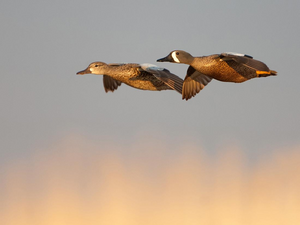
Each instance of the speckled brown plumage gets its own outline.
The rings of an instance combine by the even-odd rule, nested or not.
[[[225,82],[234,82],[238,83],[243,82],[252,78],[257,77],[257,76],[254,69],[248,67],[242,66],[238,63],[234,61],[220,61],[220,59],[217,55],[213,55],[211,56],[195,58],[191,64],[191,66],[197,70],[199,72],[209,76],[213,78],[214,79]]]
[[[177,76],[171,73],[166,69],[157,67],[153,65],[143,65],[131,63],[125,64],[108,64],[101,62],[94,62],[89,65],[86,69],[77,73],[82,75],[91,73],[92,74],[100,75],[104,75],[103,81],[104,87],[106,92],[115,90],[123,83],[135,88],[145,90],[157,91],[164,90],[175,90],[181,94],[182,90],[183,80]]]

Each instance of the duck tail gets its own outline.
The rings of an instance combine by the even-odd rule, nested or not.
[[[270,75],[277,75],[277,71],[271,70],[270,71]]]
[[[256,71],[257,76],[260,77],[274,76],[277,75],[277,72],[273,70],[268,70],[270,71]]]

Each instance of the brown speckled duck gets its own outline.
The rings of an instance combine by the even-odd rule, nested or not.
[[[160,68],[154,65],[150,64],[135,64],[131,63],[125,64],[107,64],[103,62],[93,62],[84,70],[77,73],[78,75],[91,74],[99,75],[103,75],[103,81],[104,87],[106,92],[110,91],[112,92],[118,88],[122,82],[130,86],[138,89],[155,91],[166,90],[175,90],[181,94],[182,94],[182,90],[183,80],[177,76],[171,73],[165,68]]]
[[[171,52],[168,56],[157,60],[159,62],[164,62],[181,63],[190,65],[188,68],[187,73],[183,85],[182,98],[187,100],[193,97],[198,93],[213,79],[226,82],[233,82],[240,83],[256,77],[265,77],[278,74],[277,72],[268,68],[267,65],[260,61],[256,60],[252,57],[248,55],[235,53],[225,53],[210,55],[209,56],[195,57],[184,51],[180,50],[176,50]]]

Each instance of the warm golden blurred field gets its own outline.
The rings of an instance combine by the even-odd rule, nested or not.
[[[129,155],[122,155],[119,150],[123,148],[117,144],[99,143],[91,143],[87,140],[77,137],[72,137],[47,149],[40,149],[34,156],[1,168],[0,219],[0,225],[59,225],[63,224],[74,225],[90,224],[105,225],[194,225],[198,224],[223,225],[300,225],[300,147],[280,149],[270,156],[266,157],[254,165],[245,166],[247,161],[242,154],[242,150],[235,147],[221,149],[216,157],[207,157],[200,148],[190,145],[183,145],[177,149],[173,156],[169,158],[166,153],[167,145],[163,143],[153,143],[149,141],[140,141],[132,146],[127,147]]]

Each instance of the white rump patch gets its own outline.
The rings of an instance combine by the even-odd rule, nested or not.
[[[173,59],[173,60],[178,63],[180,63],[180,62],[176,55],[176,51],[175,51],[171,54]]]

